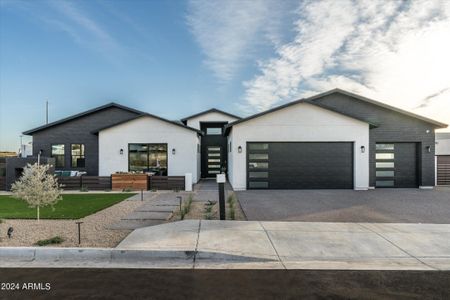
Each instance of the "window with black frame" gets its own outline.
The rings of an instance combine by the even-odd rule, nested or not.
[[[85,166],[85,145],[83,144],[72,144],[71,147],[71,167],[76,168],[84,168]]]
[[[55,167],[56,169],[60,168],[64,168],[65,164],[65,145],[63,144],[55,144],[51,146],[51,157],[55,159]]]
[[[160,176],[167,176],[167,144],[129,144],[129,171],[132,172],[152,173]]]

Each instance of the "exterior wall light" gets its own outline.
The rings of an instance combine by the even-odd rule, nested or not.
[[[430,131],[428,128],[426,131],[427,134],[431,132]]]
[[[119,153],[121,154],[119,155],[123,155],[124,150],[122,149],[120,149]]]
[[[242,153],[242,147],[240,146],[238,146],[238,153]]]
[[[426,149],[428,153],[431,153],[431,146],[426,146]]]
[[[361,149],[361,153],[365,153],[365,146],[361,146],[360,149]]]
[[[176,153],[176,151],[174,147],[172,150],[172,154],[175,155]]]

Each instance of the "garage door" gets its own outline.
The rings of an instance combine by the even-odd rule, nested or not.
[[[353,189],[353,143],[349,142],[269,142],[267,143],[247,143],[247,159],[248,163],[247,174],[247,186],[250,190],[259,188],[266,189]]]
[[[376,162],[376,179],[375,186],[379,188],[387,187],[406,188],[413,188],[418,186],[417,169],[417,151],[418,143],[376,143],[376,152],[375,156]]]
[[[439,155],[441,156],[437,156],[437,185],[450,185],[450,155]]]

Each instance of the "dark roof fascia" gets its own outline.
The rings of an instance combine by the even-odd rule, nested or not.
[[[225,134],[227,134],[229,128],[240,123],[244,122],[287,107],[303,102],[312,104],[322,108],[327,109],[352,118],[360,120],[369,124],[373,127],[378,127],[378,124],[374,124],[360,118],[350,115],[341,112],[315,102],[314,100],[330,95],[334,93],[338,93],[346,95],[371,104],[409,116],[437,126],[440,128],[445,128],[449,125],[412,113],[371,99],[339,89],[334,89],[329,91],[322,93],[306,98],[304,98],[287,103],[259,113],[250,116],[230,123],[225,126]]]
[[[186,117],[180,120],[183,122],[187,121],[189,119],[205,114],[213,112],[221,113],[222,114],[227,115],[234,118],[241,119],[241,117],[231,114],[215,108],[211,108],[211,109],[206,110],[190,116]]]
[[[119,122],[103,127],[91,132],[93,134],[97,134],[101,131],[110,128],[126,123],[130,121],[135,120],[142,117],[151,117],[176,126],[193,131],[200,135],[203,135],[203,132],[194,128],[186,126],[182,124],[175,121],[168,120],[158,116],[147,113],[146,113],[139,115]]]
[[[80,118],[111,107],[115,107],[132,112],[133,112],[139,115],[145,114],[146,113],[129,107],[128,107],[112,102],[107,104],[73,115],[47,124],[43,125],[30,130],[26,131],[23,132],[24,135],[30,135],[36,132],[58,125],[62,124],[66,122]]]
[[[416,114],[410,112],[390,105],[381,102],[350,92],[337,88],[308,98],[306,99],[313,101],[317,99],[334,93],[338,93],[343,94],[374,105],[403,114],[410,117],[418,119],[425,122],[436,126],[439,128],[444,128],[448,127],[448,124],[442,123],[426,117]]]

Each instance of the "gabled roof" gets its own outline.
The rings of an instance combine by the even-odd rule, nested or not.
[[[151,117],[170,124],[181,127],[185,129],[194,131],[198,134],[203,135],[202,131],[196,129],[185,125],[177,121],[173,121],[154,115],[148,113],[144,113],[134,117],[117,122],[107,126],[103,127],[91,132],[91,133],[96,134],[101,131],[110,128],[126,123],[130,121],[138,119],[142,117]]]
[[[381,102],[350,92],[337,88],[336,88],[329,91],[307,98],[309,100],[314,100],[334,93],[338,93],[349,96],[368,103],[378,106],[406,115],[410,117],[415,118],[434,125],[441,128],[445,128],[449,126],[444,123],[436,121],[432,119],[416,114],[410,112],[390,105]]]
[[[144,114],[146,113],[129,107],[128,107],[112,102],[105,105],[94,108],[90,110],[67,117],[35,128],[27,131],[23,132],[24,135],[29,135],[48,128],[68,122],[77,119],[97,112],[108,108],[114,107],[133,112],[139,115]]]
[[[203,111],[193,115],[186,117],[180,120],[183,122],[187,121],[189,119],[202,115],[213,112],[215,112],[223,114],[237,119],[241,119],[241,117],[225,112],[215,108],[211,108],[211,109]]]
[[[227,134],[231,127],[237,124],[242,123],[261,116],[295,105],[299,103],[308,103],[352,118],[368,123],[372,127],[378,127],[378,125],[367,121],[368,120],[344,113],[341,112],[317,102],[313,101],[317,99],[336,93],[338,93],[352,97],[362,101],[394,111],[423,121],[434,125],[438,127],[443,128],[447,127],[448,125],[413,113],[376,101],[353,93],[339,89],[334,89],[329,91],[312,96],[307,98],[303,98],[295,101],[290,102],[256,114],[250,116],[230,123],[225,126],[225,130],[224,134]]]

